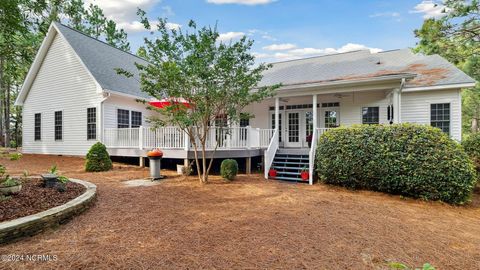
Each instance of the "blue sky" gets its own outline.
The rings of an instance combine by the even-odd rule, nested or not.
[[[199,25],[214,25],[217,21],[221,38],[225,41],[247,35],[256,41],[253,50],[259,61],[271,62],[365,48],[369,48],[373,51],[397,49],[415,46],[416,40],[413,33],[414,29],[419,28],[425,18],[442,16],[443,7],[439,1],[405,0],[398,1],[376,0],[357,1],[352,0],[194,0],[86,0],[95,3],[104,9],[106,15],[128,31],[133,50],[137,49],[146,33],[142,29],[135,14],[137,5],[146,10],[151,21],[158,17],[167,17],[172,27],[185,27],[191,18]]]

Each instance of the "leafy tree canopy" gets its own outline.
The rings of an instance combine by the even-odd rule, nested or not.
[[[136,64],[139,71],[142,91],[157,99],[170,99],[172,106],[159,110],[162,116],[160,119],[152,119],[159,125],[167,124],[177,126],[187,133],[195,151],[198,175],[201,182],[207,182],[212,159],[208,165],[205,154],[207,139],[212,123],[216,122],[218,127],[224,127],[237,123],[240,118],[240,113],[245,106],[271,96],[279,85],[260,87],[256,87],[262,78],[262,73],[269,67],[264,64],[256,65],[254,56],[249,52],[254,42],[244,37],[237,41],[232,41],[225,43],[218,41],[219,34],[216,27],[198,27],[194,21],[190,21],[187,30],[168,29],[165,19],[159,19],[159,23],[155,27],[157,32],[150,38],[145,38],[144,45],[138,52],[150,63],[146,65]],[[139,14],[145,27],[151,30],[152,28],[143,11],[139,9]],[[179,97],[191,104],[190,108],[185,107],[182,103],[178,103]],[[134,76],[130,71],[118,71],[128,76]],[[202,165],[200,166],[198,151],[202,151]]]
[[[425,20],[421,28],[414,31],[415,35],[420,39],[415,50],[427,54],[439,54],[447,59],[473,78],[480,82],[480,4],[478,0],[464,1],[466,0],[445,0],[445,16],[439,19],[429,19]],[[478,122],[480,118],[480,85],[477,84],[477,88],[465,90],[462,95],[464,132],[479,132],[479,127]]]

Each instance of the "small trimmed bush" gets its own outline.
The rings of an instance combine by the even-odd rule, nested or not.
[[[320,137],[317,150],[316,161],[316,169],[321,181],[354,189],[366,189],[430,200],[441,200],[448,203],[459,204],[467,202],[470,198],[476,181],[474,167],[471,161],[459,143],[451,139],[439,129],[428,126],[409,124],[401,124],[385,126],[363,125],[330,130]]]
[[[233,180],[234,179],[238,172],[238,164],[236,160],[230,159],[226,159],[222,161],[220,170],[221,176],[225,179],[229,180]]]
[[[469,135],[465,138],[462,141],[462,147],[463,145],[465,151],[470,157],[474,164],[476,168],[477,172],[480,172],[480,133],[474,133]]]
[[[88,172],[94,172],[107,171],[111,169],[112,167],[112,162],[106,149],[105,145],[99,142],[97,142],[92,146],[87,154],[86,159],[85,170]]]

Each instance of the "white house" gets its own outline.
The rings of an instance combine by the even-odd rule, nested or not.
[[[359,51],[274,63],[272,68],[265,72],[261,85],[283,83],[275,97],[250,106],[245,110],[255,117],[241,122],[239,126],[229,127],[227,132],[213,127],[209,141],[210,146],[220,145],[215,158],[246,158],[249,172],[252,157],[264,156],[265,177],[270,168],[276,168],[278,179],[297,180],[301,169],[308,166],[312,182],[314,151],[318,136],[326,130],[340,125],[365,124],[383,124],[407,122],[432,125],[440,128],[456,140],[461,140],[461,89],[475,86],[475,81],[438,55],[427,56],[413,53],[408,49],[372,54],[368,51]],[[118,75],[115,69],[120,68],[136,73],[135,63],[146,63],[143,59],[99,41],[58,23],[53,22],[30,69],[17,100],[15,104],[23,106],[23,153],[71,155],[85,155],[92,144],[100,140],[106,145],[111,155],[143,157],[146,149],[158,147],[164,151],[165,157],[187,161],[194,156],[186,136],[176,127],[149,128],[146,119],[153,113],[135,99],[150,99],[140,91],[138,80]],[[307,138],[310,134],[313,138],[312,147],[308,147]]]

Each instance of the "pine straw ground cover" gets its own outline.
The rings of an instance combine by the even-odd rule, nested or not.
[[[63,204],[81,195],[86,190],[84,186],[76,183],[70,182],[66,183],[66,191],[61,192],[54,188],[43,188],[43,181],[39,178],[34,178],[23,181],[21,191],[17,194],[11,196],[7,199],[0,201],[0,222],[38,213]]]
[[[10,170],[21,173],[25,165],[32,174],[42,172],[56,162],[62,174],[90,181],[98,185],[98,197],[95,205],[84,213],[57,229],[11,244],[0,246],[0,254],[40,254],[57,256],[57,260],[49,262],[0,262],[0,269],[67,268],[126,269],[168,269],[172,268],[191,269],[205,268],[230,269],[278,268],[295,269],[385,269],[387,261],[402,262],[416,267],[428,262],[440,269],[480,269],[480,194],[475,194],[473,203],[467,206],[456,207],[436,202],[426,202],[366,191],[355,192],[319,184],[312,186],[263,180],[260,175],[240,175],[231,183],[214,176],[211,184],[201,186],[195,178],[186,179],[175,176],[173,172],[164,172],[170,177],[158,185],[147,187],[128,187],[121,182],[128,179],[137,179],[148,175],[148,170],[116,164],[113,171],[101,173],[83,173],[84,161],[80,158],[25,155],[18,161],[1,161]]]

